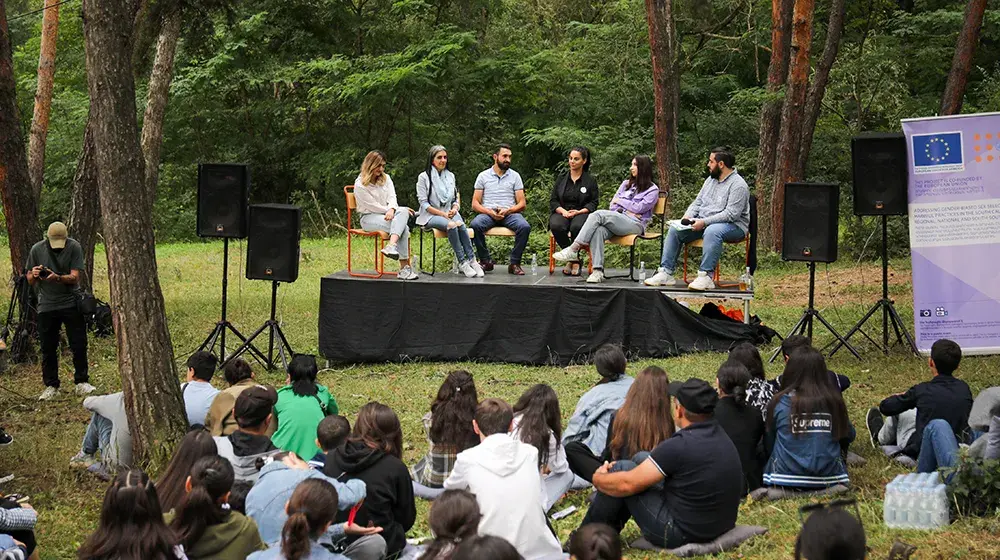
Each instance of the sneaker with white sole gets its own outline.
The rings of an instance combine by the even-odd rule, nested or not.
[[[42,393],[38,398],[38,400],[43,401],[51,400],[58,395],[59,389],[48,385]]]
[[[95,391],[96,391],[96,387],[87,382],[75,384],[75,391],[77,395],[86,395]]]
[[[477,274],[475,270],[469,261],[463,261],[459,266],[459,270],[468,278],[474,278]]]
[[[874,449],[880,449],[879,434],[885,423],[884,419],[877,407],[871,407],[866,414],[866,426],[868,430],[871,444]]]
[[[713,290],[715,285],[710,275],[703,271],[699,271],[697,278],[688,285],[688,289],[700,291]]]
[[[599,269],[595,269],[588,277],[586,280],[587,283],[600,283],[604,282],[605,278],[604,272]]]
[[[475,272],[475,276],[478,278],[482,278],[485,276],[485,272],[483,268],[477,260],[471,260],[470,263]]]
[[[92,454],[88,454],[82,450],[69,460],[70,467],[77,468],[86,469],[97,463],[96,457]]]
[[[401,268],[397,274],[397,278],[400,280],[414,280],[420,277],[418,275],[410,266],[405,266]]]
[[[394,242],[384,247],[381,251],[382,254],[387,257],[394,260],[399,260],[399,254],[397,246]]]
[[[9,434],[2,428],[0,428],[0,447],[5,447],[11,444],[14,440],[13,436]]]
[[[553,254],[553,258],[557,261],[562,262],[572,262],[578,260],[578,251],[572,249],[572,245],[559,251]]]
[[[644,284],[648,286],[658,286],[671,287],[680,285],[681,283],[678,279],[673,276],[672,272],[668,272],[664,268],[660,267],[654,275],[644,281]]]

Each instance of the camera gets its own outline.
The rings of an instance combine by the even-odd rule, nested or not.
[[[39,273],[39,277],[43,279],[46,278],[52,274],[52,272],[50,269],[43,267]]]

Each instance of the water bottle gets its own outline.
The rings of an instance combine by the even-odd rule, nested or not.
[[[638,278],[640,283],[644,283],[647,277],[647,273],[644,265],[644,261],[640,261],[640,265],[639,274]]]
[[[451,270],[453,274],[459,274],[460,272],[459,268],[458,267],[458,262],[457,258],[453,260],[453,265]]]
[[[950,505],[947,494],[947,488],[945,484],[939,484],[934,489],[934,497],[933,526],[937,528],[944,527],[948,525],[950,521],[950,513],[949,509]]]
[[[537,255],[532,254],[531,267],[531,273],[533,276],[537,276]]]
[[[897,528],[897,523],[896,517],[898,506],[898,489],[899,483],[902,479],[902,475],[897,475],[897,477],[886,486],[885,495],[883,505],[883,516],[884,524],[890,528]]]

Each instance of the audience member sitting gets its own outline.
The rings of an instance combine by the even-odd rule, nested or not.
[[[860,520],[841,507],[825,507],[808,516],[795,542],[795,560],[863,560],[867,557],[866,538],[865,532]]]
[[[467,489],[475,495],[482,517],[479,527],[480,534],[499,536],[513,544],[519,554],[527,559],[548,558],[562,555],[561,546],[547,526],[542,501],[542,488],[538,470],[538,450],[533,446],[523,443],[509,434],[513,423],[513,410],[505,401],[490,398],[481,402],[477,407],[473,426],[482,443],[458,454],[452,473],[445,482],[446,489]],[[469,555],[464,558],[496,558],[476,548],[477,539],[467,539],[459,547],[453,558],[462,558],[463,546]]]
[[[252,552],[268,548],[261,539],[255,522],[240,513],[231,511],[226,504],[235,478],[231,464],[223,458],[216,455],[201,458],[194,465],[185,483],[187,494],[178,509],[167,512],[164,516],[165,522],[176,532],[187,555],[192,558],[208,558],[224,560],[243,560]]]
[[[246,500],[246,512],[257,524],[262,540],[270,546],[276,546],[282,535],[282,529],[288,517],[285,507],[297,487],[304,481],[312,479],[324,480],[332,484],[337,491],[339,510],[348,510],[366,497],[365,484],[359,480],[349,480],[342,482],[327,477],[291,453],[281,453],[271,457],[261,470],[258,480],[248,494]],[[346,534],[362,536],[343,550],[343,554],[352,560],[381,560],[385,555],[385,540],[378,534],[382,530],[378,527],[361,527],[356,524],[335,523],[327,531],[327,537],[337,546],[346,545]]]
[[[714,412],[715,419],[731,439],[739,454],[744,478],[744,495],[762,485],[763,458],[763,438],[765,430],[765,423],[758,411],[746,403],[746,389],[751,376],[745,366],[737,361],[729,359],[718,370],[716,383],[720,398]]]
[[[587,482],[591,482],[594,472],[605,462],[631,457],[643,451],[649,452],[675,432],[668,389],[669,379],[663,370],[655,366],[649,366],[639,373],[627,393],[624,403],[620,409],[611,415],[611,423],[603,446],[604,450],[599,456],[577,441],[566,445],[567,460],[572,471]]]
[[[503,538],[491,535],[479,535],[463,541],[457,548],[453,556],[454,560],[523,560],[522,556],[512,544]]]
[[[224,377],[229,385],[227,389],[220,391],[213,400],[205,420],[205,428],[210,431],[213,436],[228,436],[237,430],[238,425],[233,414],[233,409],[237,398],[245,389],[261,385],[257,383],[249,364],[241,358],[235,358],[226,363],[223,369]],[[266,435],[270,437],[277,428],[276,419],[272,417]]]
[[[274,388],[260,386],[246,389],[237,397],[233,413],[239,429],[227,436],[214,438],[220,456],[226,459],[232,464],[237,480],[255,482],[258,476],[258,461],[274,455],[278,450],[267,435],[268,427],[273,416],[272,410],[277,399]]]
[[[995,425],[1000,417],[1000,386],[985,388],[975,398],[969,417],[968,423],[972,436],[972,443],[969,450],[969,455],[979,457],[984,456],[990,438],[985,436],[992,435],[996,438],[1000,438],[1000,433],[994,431]]]
[[[408,469],[402,461],[402,432],[400,422],[394,411],[386,405],[371,401],[359,410],[351,437],[328,457],[324,471],[327,476],[341,480],[361,480],[366,484],[367,496],[358,510],[355,519],[357,524],[363,526],[371,525],[382,527],[387,556],[398,555],[407,545],[405,536],[416,520],[416,512],[413,489]],[[348,515],[342,511],[338,516],[339,521],[347,521]]]
[[[103,480],[108,481],[119,466],[129,466],[132,461],[132,443],[125,409],[123,391],[101,396],[90,396],[84,399],[83,404],[84,408],[91,412],[91,418],[82,441],[81,451],[70,459],[70,466],[86,469]],[[100,450],[101,459],[99,463],[95,455]]]
[[[621,560],[623,556],[619,534],[606,524],[598,523],[593,523],[581,527],[570,536],[569,549],[571,560]]]
[[[549,385],[537,384],[527,390],[513,407],[514,415],[511,433],[513,437],[538,449],[538,464],[542,477],[542,492],[543,508],[547,511],[570,489],[575,475],[570,471],[565,451],[561,443],[561,416],[557,394]]]
[[[217,366],[217,359],[212,353],[205,351],[198,351],[188,358],[187,365],[187,381],[181,385],[181,390],[189,425],[204,425],[210,408],[219,391],[210,384]]]
[[[174,451],[172,458],[166,469],[156,484],[156,488],[161,508],[166,512],[179,508],[185,499],[188,492],[186,487],[187,481],[196,462],[202,458],[217,455],[217,446],[211,435],[203,429],[197,428],[190,430],[182,439]]]
[[[945,420],[952,428],[955,437],[960,443],[965,441],[964,432],[967,426],[973,402],[971,390],[965,382],[954,377],[954,372],[958,369],[962,354],[958,344],[950,340],[941,339],[933,343],[928,363],[933,379],[915,385],[903,394],[891,396],[883,400],[877,409],[869,410],[866,421],[873,444],[901,446],[901,453],[913,459],[918,459],[925,429],[930,421],[936,419]],[[888,422],[883,420],[882,415],[890,417]],[[906,412],[916,409],[915,415]]]
[[[803,335],[792,335],[782,340],[780,347],[784,362],[787,363],[792,353],[803,347],[812,347],[811,340]],[[838,374],[831,370],[828,373],[831,381],[838,389],[842,393],[848,389],[851,385],[850,379],[846,376]],[[774,387],[775,392],[779,391],[783,388],[781,384],[782,376],[780,373],[775,379],[770,382]]]
[[[7,534],[0,534],[0,560],[25,560],[30,558],[26,544]]]
[[[349,421],[346,417],[339,415],[332,415],[324,418],[317,427],[317,438],[316,442],[322,452],[316,454],[309,462],[310,466],[321,471],[324,469],[328,452],[332,452],[344,444],[351,432],[351,426]]]
[[[563,434],[563,441],[568,453],[570,444],[585,446],[593,456],[601,456],[605,451],[611,420],[615,413],[624,403],[628,392],[634,380],[626,374],[627,363],[625,355],[620,346],[612,344],[604,344],[594,352],[594,366],[601,377],[600,381],[580,398]]]
[[[419,560],[448,560],[453,556],[455,549],[462,541],[467,540],[476,536],[481,518],[479,507],[474,494],[464,490],[448,490],[440,494],[431,507],[428,519],[428,525],[435,539],[425,549]]]
[[[155,486],[142,470],[122,470],[105,493],[98,526],[77,552],[79,560],[117,560],[126,558],[148,560],[187,560],[183,548],[178,545],[178,538],[164,521]]]
[[[228,501],[229,506],[232,511],[241,513],[246,516],[246,497],[254,485],[248,481],[243,481],[235,480]]]
[[[256,552],[249,556],[248,560],[346,560],[345,556],[332,552],[321,543],[321,539],[333,523],[338,511],[339,496],[335,487],[324,479],[311,479],[303,482],[298,486],[285,506],[287,518],[282,529],[280,545],[263,552]]]
[[[23,558],[37,559],[39,557],[34,530],[38,516],[36,511],[29,503],[19,503],[10,497],[2,497],[0,501],[0,534],[10,538],[14,541],[13,545],[9,542],[1,548],[5,549],[23,548],[24,553]],[[15,555],[15,550],[10,553]]]
[[[284,451],[290,451],[303,458],[313,458],[320,450],[315,442],[318,425],[325,416],[339,414],[338,405],[326,387],[316,383],[318,368],[315,357],[310,355],[296,354],[287,367],[287,385],[278,390],[278,395],[274,410],[277,417],[278,427],[272,438],[275,445]]]
[[[765,447],[769,457],[763,478],[764,485],[804,489],[821,489],[840,484],[849,484],[849,479],[842,455],[842,447],[854,440],[855,432],[850,423],[846,406],[839,390],[830,382],[824,357],[813,347],[803,347],[792,354],[785,368],[784,389],[775,395],[767,409]]]
[[[747,386],[746,402],[761,413],[762,420],[766,415],[766,410],[776,391],[776,386],[766,379],[763,361],[756,346],[748,342],[743,342],[731,349],[729,355],[729,360],[737,361],[746,367],[750,375],[750,380]]]
[[[712,416],[718,400],[717,392],[705,381],[692,378],[684,382],[674,382],[669,385],[669,393],[674,397],[673,416],[678,430],[650,453],[640,453],[632,460],[623,460],[604,465],[596,471],[592,481],[598,492],[581,525],[604,522],[620,533],[631,516],[644,536],[654,547],[675,548],[685,544],[709,542],[735,527],[742,488],[742,474],[738,452],[732,442]]]
[[[973,441],[968,450],[968,456],[989,460],[1000,459],[1000,387],[991,387],[980,392],[975,399],[969,419],[969,427]],[[960,443],[949,423],[942,419],[930,420],[924,430],[917,462],[917,472],[934,472],[941,468],[954,467],[958,464]]]
[[[426,499],[435,499],[443,490],[443,484],[450,474],[458,453],[479,444],[479,439],[472,426],[478,399],[477,391],[471,374],[465,371],[452,371],[446,378],[440,387],[429,412],[423,416],[422,420],[427,436],[429,447],[424,457],[410,469],[415,496]]]

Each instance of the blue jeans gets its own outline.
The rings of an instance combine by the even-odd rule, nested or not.
[[[84,436],[82,444],[82,451],[87,454],[93,455],[99,450],[105,450],[109,444],[113,425],[112,421],[96,413],[93,413]]]
[[[917,471],[921,473],[928,473],[935,472],[940,468],[953,467],[957,464],[959,444],[950,424],[946,421],[941,419],[934,419],[929,422],[924,430],[917,462]]]
[[[610,497],[598,491],[580,527],[592,523],[605,523],[619,532],[623,529],[630,517],[635,520],[645,538],[653,545],[664,548],[675,548],[686,544],[687,539],[675,525],[672,515],[665,505],[663,485],[661,482],[636,495],[623,498]],[[630,471],[649,456],[649,452],[641,452],[630,460],[618,460],[612,468],[612,472]]]
[[[450,243],[457,258],[459,263],[473,260],[475,257],[467,228],[461,216],[457,213],[451,220],[441,216],[433,216],[427,221],[426,226],[437,230],[446,231]],[[453,221],[459,223],[458,227],[448,229],[448,221]]]
[[[703,254],[699,270],[711,274],[715,269],[721,256],[724,242],[736,242],[744,239],[745,233],[737,225],[730,223],[715,223],[707,226],[704,230],[698,231],[691,230],[679,231],[673,228],[668,228],[667,238],[663,250],[660,266],[669,274],[673,274],[678,256],[684,244],[700,239],[704,239]]]
[[[515,234],[514,246],[511,252],[509,264],[516,265],[521,264],[521,258],[528,241],[530,230],[530,225],[520,213],[515,213],[507,216],[500,221],[496,221],[487,214],[478,214],[471,222],[471,226],[475,233],[474,241],[477,254],[481,262],[488,262],[492,261],[486,242],[486,231],[494,227],[502,226],[512,230]]]

